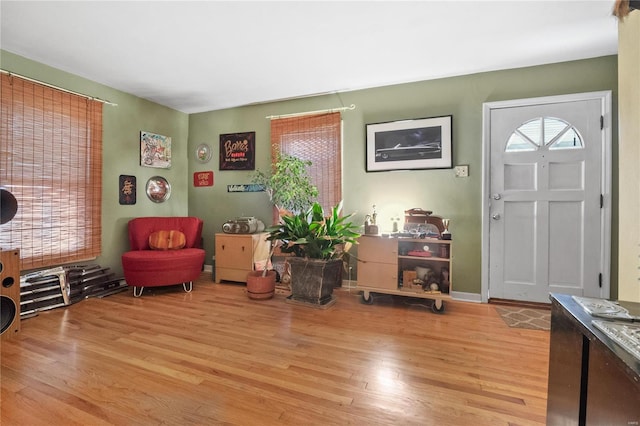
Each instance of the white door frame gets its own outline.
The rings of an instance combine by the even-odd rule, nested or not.
[[[481,274],[481,301],[486,304],[489,299],[489,264],[490,188],[490,155],[491,151],[490,124],[491,111],[495,109],[587,100],[599,99],[601,103],[601,113],[603,118],[602,147],[602,172],[601,181],[603,200],[603,205],[601,211],[601,264],[602,278],[601,297],[610,298],[611,229],[611,203],[612,149],[612,130],[611,91],[594,92],[512,100],[483,103],[483,132],[482,161],[482,221]]]

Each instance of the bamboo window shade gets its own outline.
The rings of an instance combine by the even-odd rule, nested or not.
[[[1,82],[0,155],[0,184],[14,195],[18,202],[18,211],[13,220],[1,226],[0,243],[1,248],[19,248],[21,252],[21,271],[96,258],[101,250],[102,156],[102,103],[97,101],[22,79],[16,76],[3,74]]]
[[[272,119],[271,127],[272,161],[276,158],[277,150],[284,154],[292,155],[304,160],[309,160],[313,163],[308,169],[312,182],[318,189],[319,194],[318,201],[327,212],[342,200],[341,115],[337,112],[328,113]]]

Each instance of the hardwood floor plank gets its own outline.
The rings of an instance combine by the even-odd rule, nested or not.
[[[129,291],[99,299],[90,299],[22,321],[18,338],[2,342],[0,380],[2,395],[0,421],[3,425],[74,424],[144,425],[148,424],[309,425],[545,425],[549,338],[549,332],[509,328],[497,313],[494,306],[453,301],[447,302],[445,314],[434,314],[425,301],[387,296],[374,297],[374,305],[363,305],[357,293],[336,289],[338,302],[326,311],[285,303],[283,293],[263,302],[248,299],[243,284],[212,284],[209,274],[203,274],[191,293],[184,293],[180,286],[145,290],[143,297],[134,299]]]

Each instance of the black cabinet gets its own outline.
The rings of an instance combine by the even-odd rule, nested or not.
[[[575,325],[568,317],[557,311],[559,307],[555,303],[552,307],[552,318],[550,342],[549,373],[547,415],[547,425],[569,425],[578,424],[577,420],[580,416],[581,406],[581,396],[583,384],[583,355],[589,343],[584,341],[584,336],[578,330]]]
[[[640,425],[640,361],[612,341],[603,333],[593,326],[591,322],[593,318],[580,307],[569,295],[551,295],[552,306],[547,413],[547,425]],[[633,309],[639,308],[640,304],[629,304]]]
[[[586,425],[640,425],[640,385],[637,374],[632,374],[624,368],[614,354],[602,344],[591,344],[589,352],[589,366],[588,371]]]

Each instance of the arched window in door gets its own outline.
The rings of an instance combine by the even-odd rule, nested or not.
[[[575,149],[580,149],[584,148],[583,139],[575,128],[569,123],[563,120],[551,117],[540,117],[528,121],[520,125],[510,136],[506,145],[505,152],[519,152],[536,151],[542,149],[556,150]]]

